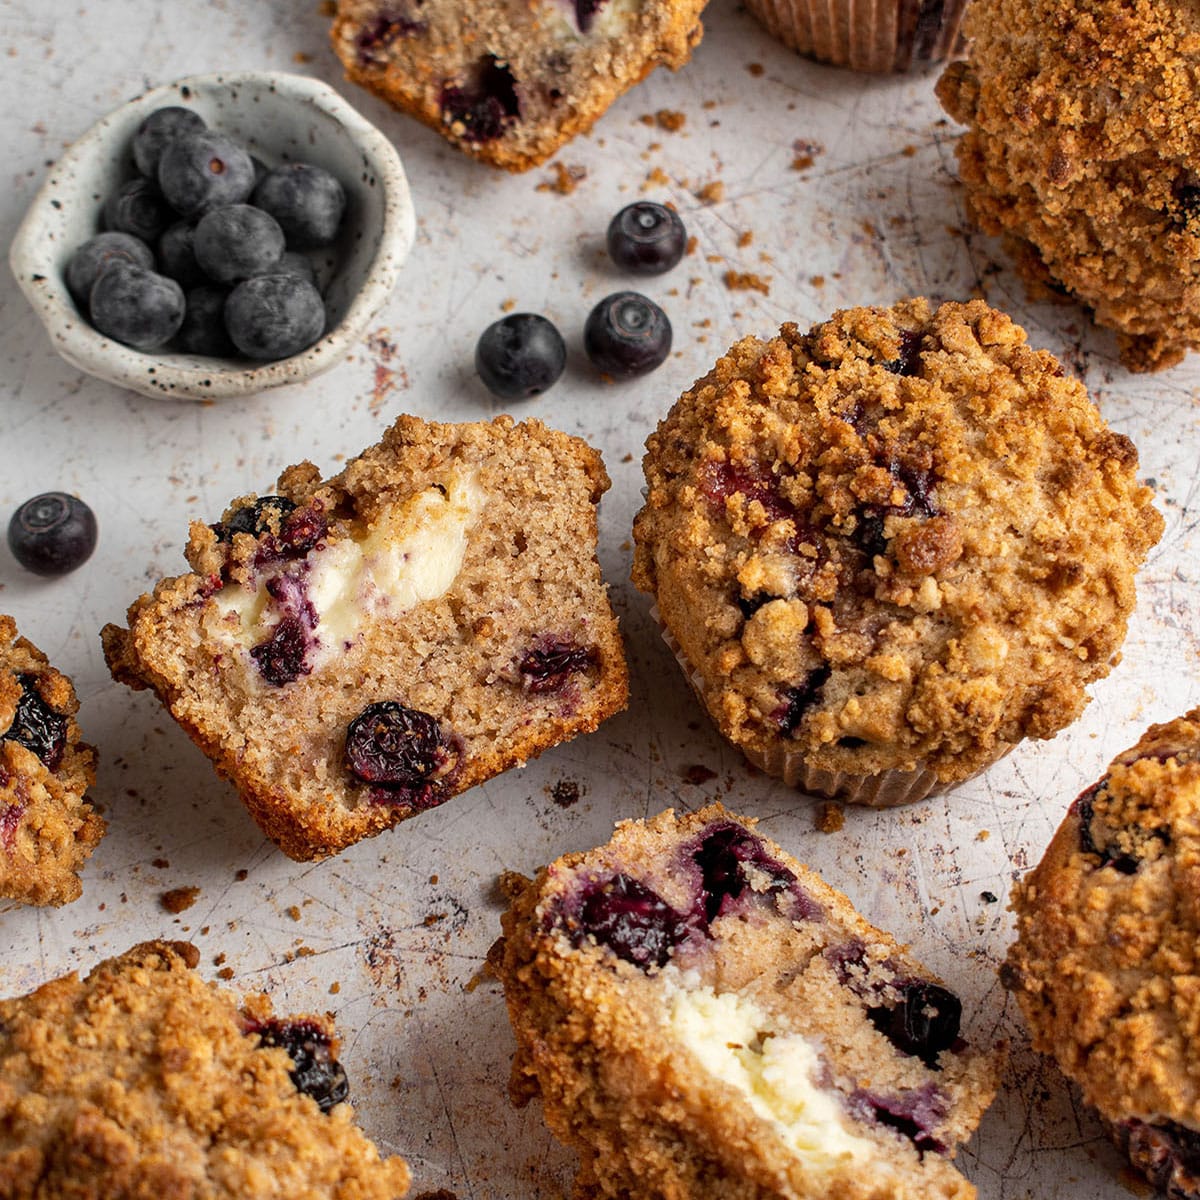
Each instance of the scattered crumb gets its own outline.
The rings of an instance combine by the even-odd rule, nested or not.
[[[239,869],[235,874],[235,881],[240,882],[245,881],[248,877],[248,870],[244,869]]]
[[[620,548],[621,552],[628,552],[632,550],[632,543],[627,539],[621,543]]]
[[[984,903],[993,904],[998,902],[998,897],[990,891],[986,890],[980,893],[980,898]]]
[[[552,192],[559,195],[568,195],[574,192],[578,186],[587,176],[587,169],[581,165],[566,165],[560,162],[555,162],[551,164],[554,174],[552,179],[545,180],[537,185],[536,190],[540,192]]]
[[[307,64],[313,60],[313,55],[304,51],[296,51],[293,56],[293,61],[300,64]]]
[[[810,155],[801,155],[793,158],[790,169],[798,171],[805,170],[813,166],[814,160]]]
[[[990,831],[986,830],[980,830],[976,835],[975,840],[979,842],[984,842],[990,838]]]
[[[643,185],[643,190],[647,190],[650,186],[666,186],[670,182],[669,178],[660,167],[654,167],[647,175]]]
[[[813,275],[810,279],[811,286],[816,287],[823,287],[826,281],[824,275]]]
[[[294,921],[299,921],[301,918],[301,912],[299,907],[294,904],[285,909],[285,914]]]
[[[761,63],[755,62],[751,62],[746,66],[747,71],[754,77],[761,77],[765,72],[765,68]]]
[[[169,868],[170,864],[169,860],[162,858],[156,858],[152,860],[152,866],[160,870]]]
[[[683,780],[693,786],[700,786],[718,777],[716,772],[702,764],[687,766],[681,773]]]
[[[903,147],[901,152],[904,157],[913,157],[917,152],[917,147],[910,144]]]
[[[232,968],[228,967],[224,967],[216,973],[219,979],[227,981],[234,977],[234,972]]]
[[[570,808],[580,799],[581,793],[580,786],[576,780],[563,778],[556,782],[550,789],[550,795],[555,804],[561,808]]]
[[[628,463],[634,461],[634,457],[631,452],[627,452],[620,461],[623,463]]]
[[[468,994],[472,994],[480,984],[487,982],[490,977],[490,971],[486,963],[464,986],[464,992]]]
[[[439,877],[436,873],[429,876],[429,884],[432,886],[436,886],[439,881]]]
[[[423,924],[428,927],[436,924],[449,914],[445,912],[435,912],[427,914],[423,920]]]
[[[708,263],[721,263],[725,261],[723,256],[715,254],[705,256]]]
[[[867,220],[863,220],[860,224],[862,231],[869,236],[878,238],[880,235],[879,231],[873,223]]]
[[[161,895],[160,900],[163,908],[170,913],[178,914],[190,908],[195,904],[201,893],[201,889],[196,886],[186,886],[167,891]]]
[[[505,313],[509,313],[515,309],[517,302],[515,298],[509,297],[500,303],[500,310]]]
[[[335,981],[330,984],[329,990],[329,994],[335,995],[340,993],[341,986],[339,981]]]
[[[648,126],[653,126],[655,123],[655,116],[651,113],[645,113],[638,116],[638,121],[642,124]]]
[[[298,958],[311,957],[316,955],[317,951],[307,946],[299,946],[296,951],[296,957]]]
[[[698,245],[698,241],[697,237],[693,235],[688,237],[685,248],[685,255],[690,256],[694,254]]]
[[[740,233],[737,240],[737,244],[738,248],[745,248],[752,244],[754,237],[753,231],[749,230],[745,230]]]
[[[717,106],[717,100],[710,99],[703,102],[702,107],[705,110],[711,110]]]
[[[845,819],[843,807],[835,803],[827,801],[818,806],[815,825],[819,831],[828,834],[838,832],[844,827]]]
[[[770,278],[765,278],[754,273],[728,270],[724,273],[723,282],[728,290],[753,290],[769,296],[770,288]]]
[[[725,199],[725,183],[720,180],[713,180],[694,192],[695,197],[703,204],[717,204]]]
[[[222,951],[213,958],[213,965],[218,967],[222,965],[226,962],[226,954]]]
[[[684,113],[666,109],[660,109],[655,115],[655,120],[659,128],[671,132],[678,132],[686,124],[686,117]]]

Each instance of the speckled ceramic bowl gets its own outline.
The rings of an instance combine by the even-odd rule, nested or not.
[[[333,366],[359,338],[392,289],[415,234],[415,216],[403,166],[391,143],[331,88],[307,77],[265,72],[196,76],[150,91],[103,118],[61,156],[26,215],[10,248],[10,267],[62,357],[81,370],[146,395],[177,399],[212,399],[246,395],[313,376]],[[99,209],[104,198],[134,172],[129,145],[139,124],[153,109],[177,104],[196,110],[210,126],[234,138],[271,167],[287,159],[308,161],[327,169],[342,182],[348,197],[340,238],[315,263],[327,310],[327,332],[310,348],[290,358],[270,363],[203,357],[165,350],[140,351],[106,338],[90,326],[67,291],[63,272],[74,249],[99,230]]]

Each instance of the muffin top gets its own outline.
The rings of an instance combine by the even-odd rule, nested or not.
[[[656,597],[661,616],[694,670],[705,704],[727,738],[761,755],[785,743],[814,767],[860,775],[925,766],[946,783],[966,778],[1025,736],[1050,737],[1083,710],[1085,686],[1110,670],[1134,603],[1133,574],[1163,530],[1148,489],[1136,482],[1137,453],[1129,439],[1108,429],[1083,387],[1049,353],[1029,348],[1023,329],[981,301],[939,307],[917,298],[891,307],[845,310],[806,334],[788,323],[772,341],[744,338],[681,398],[646,444],[647,501],[635,521],[634,583]]]
[[[1176,1122],[1200,1128],[1200,708],[1181,718],[1149,729],[1136,746],[1118,756],[1103,778],[1076,799],[1038,867],[1023,879],[1013,894],[1019,934],[1001,976],[1023,1008],[1037,1049],[1054,1055],[1065,1073],[1081,1085],[1085,1099],[1110,1121]]]

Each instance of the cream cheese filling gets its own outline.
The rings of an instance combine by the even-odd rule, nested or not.
[[[364,536],[333,541],[308,553],[299,563],[285,563],[258,576],[253,587],[230,583],[213,596],[220,616],[216,626],[224,637],[248,649],[265,641],[288,611],[287,603],[271,595],[266,584],[282,576],[291,576],[296,589],[275,589],[283,594],[300,593],[312,608],[314,621],[311,631],[313,643],[305,662],[314,671],[353,645],[369,623],[399,616],[421,603],[442,596],[449,590],[462,567],[470,531],[484,507],[485,496],[472,469],[463,467],[448,473],[442,480],[381,515]]]
[[[733,992],[718,993],[683,974],[674,981],[667,970],[663,977],[667,990],[668,1022],[672,1033],[692,1054],[708,1073],[739,1090],[755,1114],[770,1124],[783,1144],[810,1169],[825,1172],[875,1155],[873,1143],[851,1132],[846,1115],[835,1096],[816,1084],[821,1060],[812,1041],[796,1033],[776,1032],[780,1023],[752,1001]]]

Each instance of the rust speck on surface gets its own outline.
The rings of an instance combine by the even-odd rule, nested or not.
[[[566,809],[571,807],[580,800],[581,792],[580,786],[576,780],[564,778],[556,782],[550,789],[551,798],[558,807]]]
[[[686,767],[681,773],[685,782],[693,786],[700,786],[716,778],[718,773],[703,764],[697,764]]]

